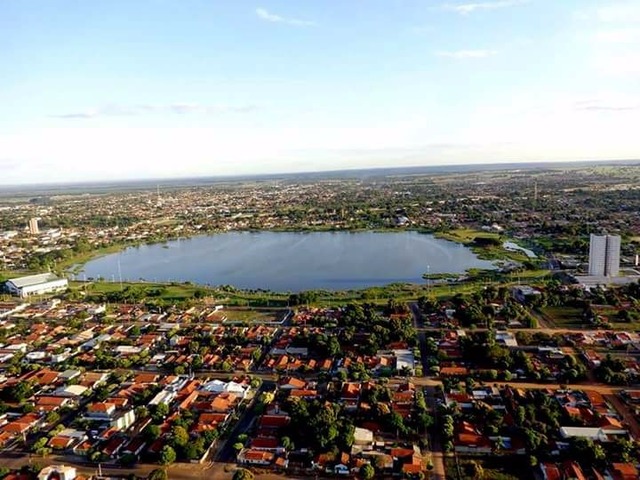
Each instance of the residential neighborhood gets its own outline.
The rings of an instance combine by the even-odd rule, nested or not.
[[[202,299],[163,310],[146,303],[101,304],[51,297],[36,301],[7,296],[0,306],[0,409],[0,444],[1,452],[63,459],[69,464],[85,461],[129,468],[144,465],[210,464],[232,462],[240,467],[289,475],[369,476],[370,468],[379,477],[435,478],[454,468],[471,478],[475,469],[493,470],[486,458],[518,458],[544,478],[566,478],[568,470],[579,477],[623,478],[619,472],[636,472],[635,442],[640,432],[640,391],[631,387],[640,369],[635,352],[640,352],[640,335],[630,330],[591,329],[585,317],[583,329],[558,329],[555,335],[531,321],[539,315],[530,302],[504,291],[484,291],[486,307],[474,313],[465,299],[439,300],[422,299],[410,306],[390,300],[386,305],[348,304],[344,306],[262,310],[240,309]],[[552,299],[552,287],[540,292]]]

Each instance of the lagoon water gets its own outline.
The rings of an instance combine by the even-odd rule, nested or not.
[[[266,289],[274,291],[298,291],[316,289],[338,290],[362,288],[400,282],[421,283],[423,273],[461,273],[470,268],[494,268],[494,263],[478,259],[472,251],[462,245],[414,232],[383,233],[371,232],[326,232],[302,233],[260,232],[232,232],[129,248],[122,252],[95,259],[86,264],[78,278],[102,277],[107,280],[131,280],[192,282],[213,285],[230,285],[244,289]]]

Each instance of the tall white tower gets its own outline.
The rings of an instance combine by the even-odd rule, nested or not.
[[[38,220],[39,219],[34,217],[29,220],[29,225],[28,223],[29,230],[30,235],[35,235],[39,234],[39,229]]]
[[[610,276],[618,276],[620,267],[620,258],[621,236],[615,236],[607,235],[607,242],[605,260],[605,275]]]
[[[621,241],[619,236],[605,235],[599,235],[591,234],[590,239],[589,266],[589,275],[596,276],[616,276],[619,274],[620,254],[620,249]]]

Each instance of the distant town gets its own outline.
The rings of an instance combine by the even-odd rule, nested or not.
[[[632,480],[640,477],[640,165],[603,164],[411,174],[383,172],[366,176],[248,179],[205,184],[106,191],[0,192],[0,413],[0,479],[170,478],[271,479],[279,478]],[[422,282],[348,289],[288,291],[246,290],[225,284],[87,277],[81,270],[89,260],[140,245],[238,231],[305,232],[417,232],[463,245],[494,266],[455,274],[425,270]]]

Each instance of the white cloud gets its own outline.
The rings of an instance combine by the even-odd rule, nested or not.
[[[640,28],[615,28],[613,29],[609,29],[597,31],[594,35],[595,42],[611,44],[621,44],[640,43]]]
[[[595,59],[595,67],[602,75],[616,77],[624,77],[626,78],[640,76],[640,52],[621,52],[619,53],[610,53],[600,56]]]
[[[597,112],[625,112],[640,111],[640,96],[634,95],[622,94],[618,92],[607,92],[594,95],[590,98],[580,99],[573,102],[573,108],[578,111]]]
[[[436,52],[436,55],[442,57],[458,59],[479,58],[486,58],[497,54],[497,52],[493,50],[459,50],[457,51],[442,51]]]
[[[147,105],[125,106],[113,104],[108,105],[83,111],[63,113],[50,115],[51,118],[68,119],[90,119],[102,117],[119,116],[134,116],[157,113],[188,114],[211,114],[234,113],[249,113],[260,108],[255,105],[241,105],[237,106],[225,105],[204,105],[193,103],[176,103],[165,105]]]
[[[470,3],[454,5],[450,4],[446,4],[442,7],[447,10],[452,11],[464,15],[470,14],[477,11],[486,10],[493,10],[511,7],[525,4],[529,2],[529,0],[495,0],[497,1],[482,2]]]
[[[291,17],[285,17],[269,12],[262,8],[257,8],[254,13],[261,19],[268,22],[277,23],[281,23],[296,26],[313,26],[317,24],[311,21],[303,20]]]
[[[603,22],[610,23],[636,23],[640,22],[640,6],[636,0],[632,2],[610,5],[596,9],[596,15],[597,19]]]

